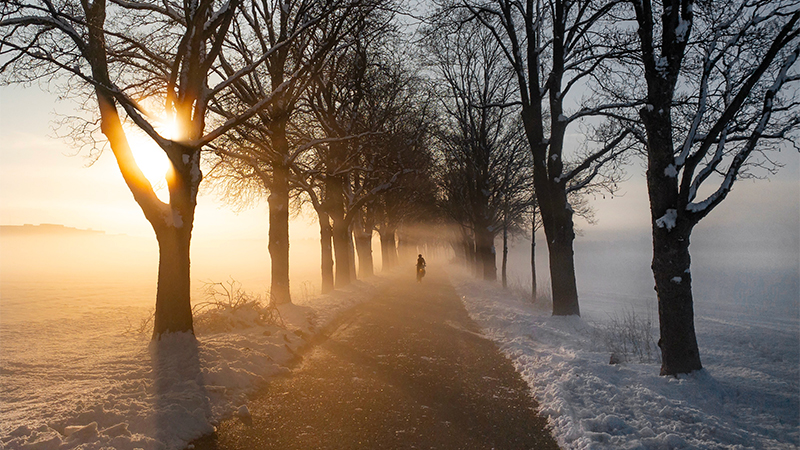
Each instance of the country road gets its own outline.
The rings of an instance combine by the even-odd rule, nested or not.
[[[236,418],[223,422],[215,433],[192,443],[195,449],[336,449],[558,449],[546,423],[536,412],[528,387],[492,342],[481,337],[444,273],[433,268],[420,285],[410,278],[387,284],[376,292],[375,298],[353,309],[322,341],[307,352],[291,374],[275,379],[247,405],[252,415],[246,421]]]

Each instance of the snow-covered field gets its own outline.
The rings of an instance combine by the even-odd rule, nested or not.
[[[216,333],[198,332],[198,339],[182,334],[169,336],[158,343],[149,343],[149,335],[136,332],[139,320],[148,315],[148,308],[128,305],[123,307],[90,299],[88,308],[52,292],[52,307],[65,309],[63,318],[39,320],[14,305],[15,293],[20,303],[31,290],[11,289],[7,282],[3,292],[4,314],[0,326],[0,368],[0,448],[41,450],[58,449],[183,449],[190,441],[210,432],[222,418],[234,415],[247,415],[246,399],[271,376],[287,371],[299,348],[309,344],[311,337],[343,312],[371,296],[375,285],[358,282],[350,289],[328,295],[296,299],[296,303],[279,311],[286,328],[257,322],[251,310],[241,309],[236,313],[223,312],[215,323],[224,319],[241,321],[231,331]],[[112,297],[112,288],[101,297]],[[44,315],[53,317],[51,310]]]
[[[352,289],[325,296],[296,295],[296,305],[280,311],[287,328],[255,323],[252,313],[233,316],[246,322],[223,334],[200,330],[197,339],[176,335],[158,344],[149,344],[149,335],[134,331],[152,307],[152,288],[61,280],[4,282],[0,310],[0,449],[182,449],[191,440],[209,432],[224,416],[247,415],[246,400],[271,376],[285,372],[299,349],[307,344],[315,332],[373,294],[378,283],[390,281],[379,277],[372,283],[357,283]],[[509,357],[529,383],[561,446],[566,449],[793,449],[800,445],[800,326],[796,301],[783,316],[727,303],[705,301],[697,306],[697,331],[705,371],[676,379],[658,376],[659,363],[635,360],[611,366],[605,340],[609,323],[616,315],[635,310],[639,318],[654,314],[652,298],[591,281],[594,291],[581,290],[582,318],[555,318],[548,310],[499,287],[470,279],[454,268],[450,276],[472,317]]]
[[[583,317],[553,317],[546,307],[534,307],[530,301],[504,291],[496,285],[473,280],[457,270],[452,270],[451,278],[471,316],[512,361],[531,387],[543,413],[547,418],[562,449],[795,449],[800,445],[800,325],[795,314],[773,320],[757,320],[753,311],[731,311],[732,305],[720,305],[716,308],[707,307],[697,314],[696,326],[704,371],[677,378],[658,376],[660,364],[656,362],[642,363],[637,360],[612,366],[605,338],[612,316],[600,312],[631,306],[631,299],[589,294],[581,297]],[[640,307],[638,317],[645,319],[648,313]]]

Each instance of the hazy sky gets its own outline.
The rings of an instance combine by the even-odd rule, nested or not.
[[[113,234],[119,233],[152,237],[152,231],[122,180],[110,151],[105,152],[93,166],[86,167],[88,160],[82,156],[68,156],[76,152],[64,141],[53,137],[54,111],[70,113],[73,106],[70,102],[56,102],[54,96],[43,92],[38,88],[5,87],[0,89],[0,224],[9,225],[48,223],[59,223],[74,227],[100,229]],[[727,199],[696,229],[695,240],[704,236],[717,237],[725,234],[750,239],[787,243],[790,251],[799,252],[800,205],[800,157],[795,151],[785,151],[777,157],[787,166],[769,181],[741,181]],[[579,225],[586,238],[624,237],[649,231],[649,215],[641,160],[629,168],[629,180],[622,184],[619,197],[593,200],[598,221],[597,226]],[[237,215],[211,194],[200,196],[195,223],[194,239],[219,238],[266,238],[268,227],[266,202]],[[298,220],[293,226],[293,237],[317,237],[316,226],[309,220]]]

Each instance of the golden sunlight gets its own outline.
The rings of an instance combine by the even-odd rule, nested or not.
[[[162,201],[168,201],[168,194],[165,177],[170,166],[170,162],[163,150],[148,136],[139,130],[128,128],[127,133],[128,139],[132,152],[137,164],[145,176],[153,186],[156,193]]]

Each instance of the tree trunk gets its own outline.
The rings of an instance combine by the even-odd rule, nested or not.
[[[503,233],[503,245],[502,268],[502,285],[504,289],[507,288],[507,272],[508,250],[508,229],[507,224],[504,224]]]
[[[658,298],[658,305],[660,328],[659,346],[662,353],[661,375],[676,375],[702,369],[694,326],[693,299],[691,284],[689,243],[690,229],[686,231],[674,229],[670,231],[655,226],[653,230],[653,257],[652,266]]]
[[[372,235],[374,227],[374,223],[371,216],[368,211],[362,210],[354,223],[356,224],[355,230],[356,248],[358,255],[358,276],[362,279],[368,278],[374,276],[374,266],[372,248]]]
[[[535,239],[536,238],[535,233],[536,229],[535,224],[532,224],[531,243],[531,269],[532,281],[531,286],[532,290],[531,295],[531,299],[534,304],[537,300],[538,292],[535,255],[536,254],[535,250],[536,246]]]
[[[333,222],[333,242],[335,257],[335,284],[336,288],[344,287],[350,284],[352,279],[350,249],[351,242],[349,224],[345,221],[344,198],[344,181],[342,176],[338,175],[328,175],[326,178],[326,188],[327,198],[326,203],[328,212]]]
[[[268,247],[271,258],[271,300],[277,304],[291,303],[289,279],[289,200],[288,169],[279,163],[273,163],[272,168],[273,176],[270,194],[268,198],[269,210],[269,242]]]
[[[349,272],[351,277],[351,281],[357,280],[356,257],[356,253],[354,241],[354,235],[353,231],[352,222],[350,222],[350,226],[348,228],[348,236],[347,234],[349,257]]]
[[[135,200],[154,229],[159,245],[159,264],[153,339],[158,339],[164,332],[193,332],[193,324],[190,293],[190,245],[198,187],[202,177],[199,164],[200,155],[198,150],[178,147],[169,150],[183,154],[178,159],[180,166],[172,166],[167,178],[170,195],[170,204],[165,204],[158,199],[150,184],[135,161],[119,117],[113,97],[98,88],[96,92],[101,118],[101,130],[108,139],[121,173]],[[105,73],[99,79],[108,79]]]
[[[349,239],[349,230],[347,226],[343,226],[342,220],[334,221],[333,230],[333,242],[335,257],[335,284],[336,288],[340,288],[349,285],[351,281],[350,266],[350,250],[348,241]]]
[[[363,279],[371,277],[374,275],[373,259],[372,252],[372,242],[371,235],[361,232],[356,237],[356,247],[358,255],[358,274],[359,278]]]
[[[496,271],[496,257],[494,249],[494,234],[484,226],[479,226],[476,235],[476,251],[477,255],[479,272],[484,280],[489,281],[496,281],[497,276]]]
[[[393,229],[388,229],[385,227],[381,227],[381,231],[379,232],[381,244],[382,263],[383,271],[387,271],[397,266],[397,254],[395,230]]]
[[[527,137],[532,150],[535,193],[541,216],[548,246],[553,307],[553,315],[580,315],[575,276],[573,253],[574,227],[571,208],[568,203],[564,182],[556,180],[561,174],[563,164],[560,157],[561,149],[557,147],[563,144],[563,124],[551,131],[551,142],[546,142],[543,132],[541,107],[534,102],[523,106],[522,115]],[[558,174],[552,180],[548,174]],[[548,147],[553,156],[549,157],[547,151]]]
[[[548,247],[552,294],[553,310],[553,315],[580,315],[575,274],[573,244],[575,235],[571,209],[567,201],[566,193],[557,186],[550,186],[550,196],[539,200]]]
[[[681,207],[677,178],[669,175],[668,167],[674,164],[671,115],[668,107],[671,103],[670,98],[659,91],[653,97],[656,104],[654,111],[643,109],[640,113],[647,132],[648,142],[648,159],[647,182],[650,205],[653,240],[653,254],[652,267],[658,300],[660,331],[659,345],[662,355],[661,375],[675,375],[702,369],[694,326],[693,303],[690,268],[689,239],[694,223],[685,216],[685,208]]]
[[[577,299],[577,290],[575,280],[573,252],[572,245],[572,240],[568,241],[556,241],[552,242],[548,245],[553,301],[553,315],[580,315],[579,305]]]
[[[190,254],[191,224],[185,224],[181,227],[161,226],[156,234],[159,246],[158,280],[153,335],[153,339],[158,339],[163,333],[193,331],[193,324],[190,294]]]
[[[322,284],[321,289],[322,293],[326,293],[331,292],[334,288],[334,279],[333,270],[334,264],[333,260],[332,237],[332,229],[329,217],[326,213],[318,211],[318,215],[320,227],[321,259],[321,268]]]

